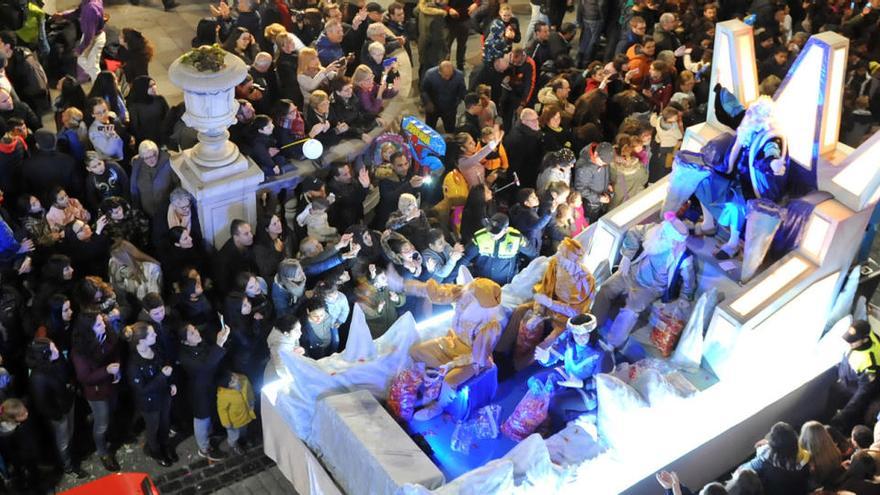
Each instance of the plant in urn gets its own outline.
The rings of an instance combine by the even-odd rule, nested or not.
[[[239,104],[235,98],[234,89],[247,75],[247,66],[241,59],[225,51],[217,45],[205,45],[189,51],[173,62],[169,69],[169,79],[183,90],[186,110],[182,118],[185,123],[198,131],[198,144],[183,153],[192,171],[205,183],[232,175],[248,169],[248,162],[241,154],[235,144],[229,141],[228,127],[234,123]]]

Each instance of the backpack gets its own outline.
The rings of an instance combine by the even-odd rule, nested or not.
[[[48,78],[42,66],[36,56],[27,47],[16,47],[9,67],[11,70],[8,74],[18,92],[24,95],[42,95],[48,93]]]

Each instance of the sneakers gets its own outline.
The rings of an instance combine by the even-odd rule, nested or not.
[[[169,467],[173,464],[171,460],[163,453],[158,454],[154,453],[148,448],[145,446],[143,450],[144,454],[153,459],[158,464],[162,467]]]
[[[204,458],[206,458],[210,461],[215,462],[220,461],[226,458],[227,454],[221,450],[213,447],[206,450],[198,449],[198,455]]]
[[[235,455],[236,456],[244,456],[245,454],[245,450],[237,443],[233,445],[232,445],[230,449],[231,454]]]
[[[65,468],[64,473],[67,475],[75,476],[75,478],[79,480],[87,478],[90,474],[77,465],[73,467]]]
[[[109,455],[100,456],[100,460],[102,464],[107,471],[113,472],[117,472],[121,470],[121,468],[113,454],[107,454]]]
[[[175,463],[179,461],[179,457],[175,451],[176,450],[172,447],[168,447],[163,450],[165,457],[173,463]]]

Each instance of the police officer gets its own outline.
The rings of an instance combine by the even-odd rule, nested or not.
[[[520,253],[529,259],[538,255],[537,251],[519,231],[509,226],[509,219],[507,215],[498,212],[485,222],[486,227],[476,232],[471,243],[466,249],[459,266],[467,266],[473,264],[472,271],[474,276],[488,278],[501,285],[509,283],[517,272],[518,265],[517,258]]]
[[[880,366],[880,339],[872,330],[867,320],[855,320],[844,334],[843,339],[849,343],[850,349],[845,358],[845,363],[840,366],[841,380],[846,381],[847,376],[855,376],[857,387],[856,391],[842,409],[838,411],[832,419],[831,424],[848,432],[853,425],[860,423],[863,416],[870,402],[880,394],[880,381],[877,376]]]

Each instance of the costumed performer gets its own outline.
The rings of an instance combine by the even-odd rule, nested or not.
[[[661,223],[641,225],[629,230],[624,237],[621,252],[623,257],[619,269],[600,287],[592,311],[601,327],[609,318],[612,302],[621,297],[625,297],[626,301],[614,320],[605,340],[618,350],[624,347],[641,314],[659,298],[668,303],[676,299],[688,315],[696,290],[696,276],[693,256],[686,246],[688,228],[671,212],[667,212]]]
[[[409,280],[404,283],[390,268],[388,274],[389,285],[394,291],[397,285],[404,289],[407,295],[426,297],[434,304],[455,304],[451,325],[447,335],[415,344],[409,352],[414,361],[424,363],[429,368],[438,369],[445,377],[438,398],[428,398],[429,403],[414,415],[415,420],[424,421],[436,417],[455,399],[458,388],[468,380],[493,367],[492,353],[505,320],[505,312],[501,305],[501,287],[489,279],[477,278],[465,285],[440,284],[433,280],[425,282]]]
[[[597,406],[596,387],[593,377],[599,373],[606,373],[612,370],[614,366],[613,349],[602,341],[599,335],[596,318],[591,314],[578,314],[567,321],[565,330],[547,346],[536,346],[534,353],[535,358],[543,367],[552,368],[541,372],[535,377],[552,384],[549,413],[554,431],[562,428],[567,423],[586,413],[594,412]],[[561,362],[563,366],[554,366]]]

